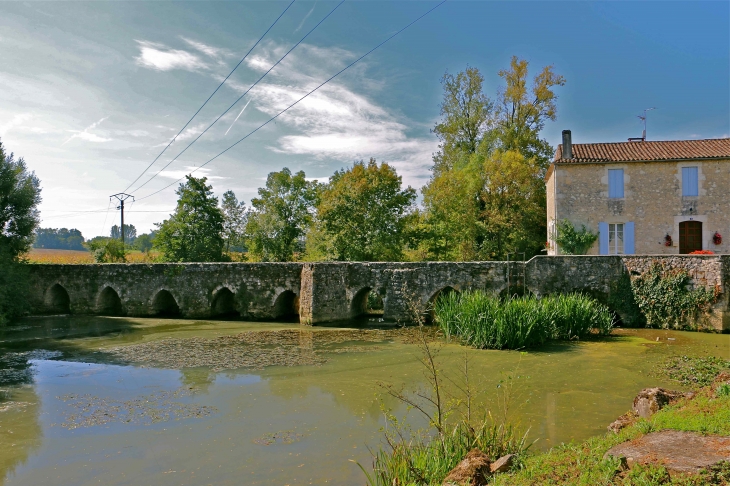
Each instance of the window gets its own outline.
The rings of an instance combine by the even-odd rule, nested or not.
[[[624,223],[611,223],[608,225],[609,231],[608,254],[624,254]]]
[[[698,183],[698,167],[682,167],[682,196],[687,197],[695,197],[699,196]]]
[[[608,172],[609,198],[624,198],[624,169],[609,169]]]

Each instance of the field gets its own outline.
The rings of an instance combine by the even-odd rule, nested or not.
[[[76,264],[95,263],[91,252],[83,251],[52,249],[41,249],[33,248],[27,255],[28,260],[32,263],[41,264]],[[157,255],[155,253],[147,254],[137,251],[130,251],[126,256],[128,263],[142,263],[153,262]]]

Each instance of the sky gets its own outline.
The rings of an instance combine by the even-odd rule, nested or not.
[[[311,2],[296,0],[161,157],[151,164],[290,2],[3,2],[0,18],[0,140],[7,151],[23,157],[42,182],[41,227],[79,228],[86,238],[107,234],[120,217],[109,195],[125,191],[136,197],[126,205],[125,220],[141,233],[151,230],[175,208],[177,184],[159,191],[208,161],[375,46],[436,5],[435,1],[379,2],[375,1]],[[637,116],[649,107],[647,134],[649,141],[730,137],[730,1],[692,2],[448,1],[304,100],[194,174],[206,176],[218,197],[229,189],[248,204],[269,173],[287,167],[323,183],[335,171],[371,157],[393,164],[405,183],[419,190],[428,180],[438,141],[430,131],[439,119],[442,76],[476,66],[485,77],[484,92],[494,99],[502,85],[498,72],[508,67],[512,55],[528,60],[532,75],[548,64],[567,79],[565,86],[557,88],[557,120],[546,124],[542,136],[557,147],[562,129],[572,129],[573,143],[618,142],[641,135],[642,126]],[[333,9],[333,13],[179,158],[175,157]]]

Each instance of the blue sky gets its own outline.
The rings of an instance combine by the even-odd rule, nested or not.
[[[642,132],[636,115],[649,106],[648,139],[653,140],[730,137],[730,2],[465,2],[449,1],[280,118],[198,172],[208,176],[218,196],[229,188],[248,203],[271,171],[287,167],[323,181],[336,170],[371,156],[394,165],[406,183],[419,189],[428,179],[437,141],[430,131],[438,119],[442,74],[477,66],[485,76],[485,93],[493,98],[501,86],[497,71],[508,66],[512,54],[528,60],[533,73],[548,64],[568,80],[558,91],[558,119],[545,127],[544,136],[556,146],[562,129],[572,129],[574,143],[623,141]],[[113,209],[107,213],[109,195],[123,190],[147,167],[289,2],[3,2],[0,18],[0,137],[7,150],[22,156],[41,179],[43,188],[42,227],[78,227],[86,237],[107,234],[120,215]],[[437,3],[350,1],[344,3],[234,108],[181,157],[134,195],[139,199],[171,183],[222,150]],[[223,87],[137,185],[156,173],[337,4],[333,2],[307,2],[297,0]],[[175,207],[174,187],[131,205],[125,220],[148,232]]]

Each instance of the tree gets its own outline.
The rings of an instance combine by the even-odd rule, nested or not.
[[[494,135],[499,141],[499,146],[504,150],[515,150],[520,152],[526,157],[535,157],[541,168],[540,177],[544,177],[545,171],[555,151],[547,141],[540,139],[539,135],[547,120],[555,121],[557,114],[556,95],[553,88],[566,84],[564,77],[553,73],[553,66],[546,66],[533,80],[532,87],[529,91],[527,86],[528,70],[528,62],[512,56],[509,70],[501,70],[498,75],[505,81],[505,86],[501,91],[497,102]]]
[[[483,136],[489,125],[493,104],[482,91],[482,86],[484,79],[478,69],[467,67],[466,71],[459,73],[455,76],[448,73],[444,74],[441,82],[443,89],[443,100],[440,106],[441,122],[436,125],[433,131],[439,138],[441,142],[439,151],[434,157],[434,173],[437,174],[444,170],[450,169],[463,157],[475,152]]]
[[[335,172],[321,193],[316,216],[323,227],[326,237],[332,241],[333,260],[374,261],[401,260],[405,239],[405,230],[408,213],[412,210],[416,195],[415,190],[410,187],[402,190],[402,181],[395,169],[385,163],[378,165],[375,159],[371,158],[367,165],[362,161],[355,163],[352,168]]]
[[[188,175],[185,183],[180,184],[176,192],[178,199],[176,210],[167,220],[157,224],[158,228],[157,234],[154,240],[154,247],[160,251],[164,260],[174,262],[212,262],[225,260],[223,253],[224,241],[222,236],[223,230],[223,215],[218,207],[218,199],[213,195],[212,187],[206,184],[207,178],[198,178]]]
[[[306,181],[304,172],[300,171],[293,175],[287,167],[278,172],[273,172],[268,175],[265,187],[258,190],[259,197],[252,199],[253,210],[248,215],[245,240],[251,259],[259,261],[293,261],[295,252],[303,251],[303,237],[312,220],[312,214],[317,198],[319,184]]]
[[[9,258],[15,259],[29,250],[33,242],[35,230],[39,223],[39,215],[37,207],[41,200],[40,191],[40,182],[33,171],[29,173],[23,158],[15,159],[13,153],[7,155],[0,141],[0,252]]]
[[[153,248],[154,240],[156,235],[156,231],[152,231],[152,232],[148,234],[146,233],[138,236],[134,241],[133,246],[138,250],[144,253],[148,253]]]
[[[132,244],[137,236],[137,231],[134,225],[128,224],[124,224],[124,239],[125,243]],[[116,224],[112,226],[110,235],[112,239],[121,239],[120,226]]]
[[[39,220],[37,206],[41,200],[40,182],[33,172],[29,172],[23,158],[15,159],[12,153],[7,155],[0,141],[0,269],[0,325],[19,316],[25,310],[28,281],[27,269],[22,256],[30,249]]]
[[[231,245],[235,246],[239,246],[242,242],[245,230],[247,215],[245,204],[243,201],[239,202],[233,191],[229,190],[224,193],[221,203],[221,208],[224,218],[223,236],[226,242],[226,252],[230,251]]]
[[[442,142],[434,158],[433,176],[423,190],[426,213],[423,221],[431,228],[424,233],[428,239],[420,245],[428,248],[430,258],[456,260],[505,258],[508,251],[524,251],[530,256],[540,253],[546,235],[545,209],[546,199],[543,178],[553,152],[552,147],[539,136],[545,122],[556,118],[556,96],[553,88],[565,84],[564,77],[554,74],[552,66],[546,67],[534,78],[532,88],[527,88],[528,62],[513,56],[509,69],[498,72],[505,83],[494,104],[481,94],[482,75],[473,67],[456,76],[445,75],[441,122],[434,129]]]
[[[78,250],[84,251],[84,238],[81,232],[77,229],[72,229],[62,228],[58,229],[50,228],[36,228],[33,246],[35,248],[55,249]]]

